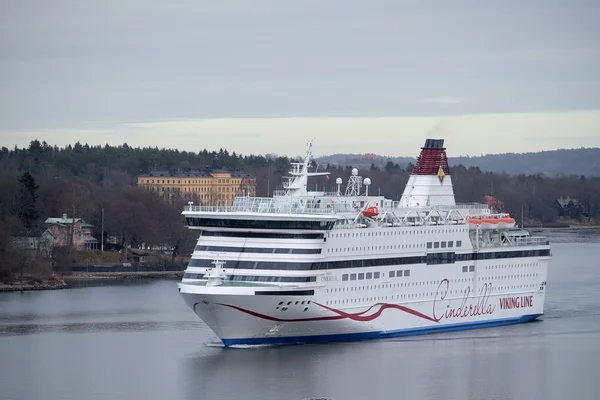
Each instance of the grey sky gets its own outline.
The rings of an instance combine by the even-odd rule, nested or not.
[[[100,1],[54,0],[0,1],[0,145],[26,144],[34,137],[56,142],[60,131],[60,145],[78,140],[92,143],[123,142],[184,148],[194,142],[179,141],[173,128],[142,134],[128,130],[129,124],[220,119],[258,118],[263,119],[302,117],[309,121],[317,117],[355,118],[392,117],[430,118],[428,131],[450,115],[485,115],[553,113],[600,109],[600,1],[521,0],[483,1],[440,0],[432,1],[264,0],[200,1],[106,0]],[[223,128],[217,143],[206,139],[211,132],[197,132],[196,147],[235,147],[240,152],[259,151],[239,141],[240,133],[266,139],[262,127],[253,123],[252,133]],[[600,120],[597,113],[577,136],[571,147],[600,145]],[[540,137],[542,131],[519,132],[515,138]],[[315,136],[316,125],[308,124],[303,139]],[[287,152],[285,139],[269,151]],[[340,132],[328,131],[319,134],[329,137]],[[172,141],[163,139],[173,133]],[[461,153],[478,150],[465,148]],[[277,128],[287,131],[284,123]]]

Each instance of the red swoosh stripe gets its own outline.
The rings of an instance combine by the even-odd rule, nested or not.
[[[228,304],[218,303],[216,304],[235,309],[258,318],[279,322],[298,322],[321,321],[348,319],[361,322],[366,322],[371,321],[379,317],[385,309],[397,309],[427,320],[434,322],[440,322],[429,316],[404,306],[385,303],[377,303],[366,310],[356,313],[348,313],[314,302],[313,303],[315,304],[337,314],[333,316],[292,319],[287,319],[279,318],[263,314]],[[375,313],[368,315],[364,315],[377,306],[381,306]],[[196,306],[197,302],[194,306],[194,311]]]
[[[354,314],[346,313],[340,310],[334,309],[318,303],[314,303],[319,305],[324,308],[350,319],[357,321],[371,321],[379,317],[384,310],[389,308],[396,309],[400,310],[419,317],[433,322],[439,322],[433,318],[424,314],[404,306],[392,304],[384,303],[377,303],[364,312]],[[365,316],[361,315],[366,313],[376,306],[380,306],[380,308],[373,314]]]

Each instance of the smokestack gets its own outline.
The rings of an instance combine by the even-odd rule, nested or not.
[[[418,175],[440,175],[439,169],[441,168],[444,175],[450,175],[447,158],[444,145],[444,139],[426,139],[425,144],[421,149],[421,153],[417,159],[416,165],[413,170],[413,174]]]

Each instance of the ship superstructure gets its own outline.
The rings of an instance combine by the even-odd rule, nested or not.
[[[543,314],[546,280],[550,249],[548,241],[517,227],[510,215],[495,213],[485,204],[456,204],[443,139],[427,139],[400,200],[395,201],[368,194],[370,178],[362,179],[354,169],[344,192],[338,177],[336,192],[308,192],[308,177],[327,174],[310,172],[311,144],[304,161],[292,164],[289,181],[271,198],[239,196],[231,207],[187,206],[183,211],[188,227],[199,231],[199,239],[179,287],[180,293],[191,308],[216,334],[226,346],[368,339],[502,325],[531,321]]]

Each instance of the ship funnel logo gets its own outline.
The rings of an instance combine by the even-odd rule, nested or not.
[[[437,175],[440,181],[440,183],[443,183],[443,180],[445,176],[445,174],[441,166],[440,165]]]

